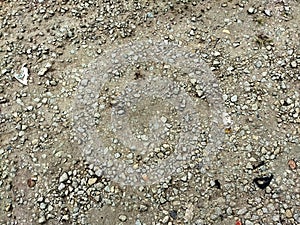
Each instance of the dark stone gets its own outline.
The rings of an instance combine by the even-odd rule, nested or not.
[[[269,177],[265,176],[267,177],[262,177],[253,179],[253,182],[261,189],[265,189],[268,185],[269,187],[269,185],[273,178],[273,174],[272,173]]]
[[[171,210],[173,211],[169,211],[171,212],[169,213],[171,218],[176,219],[177,217],[177,211],[175,210]]]

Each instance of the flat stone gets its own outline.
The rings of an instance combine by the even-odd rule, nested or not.
[[[230,66],[227,68],[227,71],[231,72],[232,71],[235,69],[234,67]]]
[[[95,184],[97,182],[97,178],[91,178],[88,180],[88,184],[91,185]]]
[[[288,218],[292,218],[293,216],[292,211],[289,209],[287,209],[285,213],[285,216]]]
[[[48,68],[42,68],[38,73],[39,76],[44,76],[48,70]]]
[[[58,190],[61,191],[65,188],[65,184],[61,183],[60,183],[58,187]]]
[[[248,220],[246,220],[245,223],[245,225],[253,225],[254,223]]]
[[[247,211],[247,209],[245,207],[241,209],[237,212],[237,215],[244,215]]]
[[[33,139],[31,143],[33,145],[37,145],[39,141],[38,139]]]
[[[65,172],[60,176],[59,181],[61,183],[62,183],[68,180],[68,174]]]
[[[221,53],[217,51],[216,50],[213,54],[213,56],[217,57],[221,55]]]
[[[169,220],[169,216],[165,216],[162,221],[163,224],[164,222],[164,224],[168,222]]]

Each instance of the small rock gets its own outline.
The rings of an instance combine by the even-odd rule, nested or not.
[[[271,11],[269,9],[265,9],[267,10],[264,10],[265,15],[266,15],[270,17],[271,17]]]
[[[39,141],[38,139],[33,139],[31,143],[33,145],[37,145]]]
[[[65,184],[61,183],[60,183],[58,187],[58,190],[61,191],[65,188]]]
[[[144,212],[148,210],[148,207],[147,206],[142,204],[142,206],[141,204],[139,208],[140,212]]]
[[[213,56],[217,57],[221,55],[221,53],[217,51],[216,50],[213,54]]]
[[[88,180],[88,184],[91,185],[95,184],[97,182],[97,178],[91,178]]]
[[[163,116],[162,115],[161,120],[164,124],[165,123],[167,122],[167,118]]]
[[[254,103],[251,107],[252,110],[255,111],[258,109],[258,104],[256,103]]]
[[[288,161],[288,164],[290,168],[290,169],[295,170],[297,168],[297,164],[296,164],[295,160],[291,159]]]
[[[62,220],[64,221],[68,221],[69,219],[69,215],[63,215]]]
[[[233,95],[230,100],[232,101],[230,102],[234,102],[232,103],[237,102],[238,99],[237,95]]]
[[[253,167],[251,163],[252,162],[248,162],[246,165],[246,169],[253,169]]]
[[[25,135],[25,132],[23,131],[21,131],[17,134],[21,137]]]
[[[45,66],[45,68],[49,69],[53,66],[52,65],[51,63],[47,63]]]
[[[291,63],[291,67],[294,68],[298,67],[297,66],[297,62],[296,61],[292,61]]]
[[[43,202],[40,204],[40,209],[44,210],[47,206],[47,204]]]
[[[247,211],[247,209],[245,207],[241,209],[237,212],[237,215],[244,215]]]
[[[226,210],[227,215],[232,215],[232,208],[230,207],[229,206]]]
[[[97,51],[97,54],[101,54],[102,52],[102,50],[101,49],[97,49],[96,53]]]
[[[222,32],[226,34],[230,34],[230,31],[226,29],[222,30]]]
[[[29,178],[27,181],[27,183],[28,187],[32,188],[33,187],[36,185],[36,179],[32,178]]]
[[[46,104],[48,100],[45,96],[42,100],[42,103],[45,104]]]
[[[239,46],[240,46],[240,42],[235,42],[231,45],[233,45],[234,48],[235,46],[235,48]]]
[[[234,67],[230,66],[227,68],[227,71],[231,72],[232,71],[235,69]]]
[[[34,107],[32,106],[28,106],[27,109],[28,111],[32,111]]]
[[[260,61],[259,61],[255,62],[256,69],[257,68],[261,68],[262,66],[262,62]]]
[[[252,222],[248,220],[246,220],[245,223],[245,225],[253,225],[253,222]]]
[[[177,211],[173,210],[170,212],[170,216],[174,219],[178,218],[177,217]]]
[[[280,216],[278,214],[273,216],[272,215],[272,220],[275,222],[280,220]]]
[[[85,87],[88,85],[88,79],[84,79],[80,81],[82,82],[80,84]]]
[[[265,47],[267,48],[266,49],[269,51],[273,48],[269,45]]]
[[[59,181],[61,183],[62,183],[68,180],[68,174],[65,172],[60,176]]]
[[[249,15],[250,14],[254,14],[256,11],[256,9],[252,7],[251,6],[248,10]]]
[[[181,179],[181,181],[186,182],[188,179],[187,175],[184,175]]]
[[[41,224],[45,223],[46,221],[46,219],[44,215],[43,215],[38,219],[38,223]]]
[[[138,219],[137,219],[135,223],[135,225],[142,225],[141,221]]]
[[[162,223],[166,224],[169,220],[169,216],[165,216],[162,221]]]
[[[127,216],[125,215],[120,215],[119,218],[120,221],[125,222],[127,220]]]
[[[286,217],[288,218],[292,218],[293,217],[292,212],[290,209],[287,209],[285,213]]]
[[[167,202],[167,200],[163,197],[160,198],[160,203],[163,204]]]
[[[42,68],[38,73],[39,76],[44,76],[48,70],[48,68]]]
[[[1,72],[2,75],[4,75],[9,71],[7,69],[3,69]]]
[[[218,60],[214,60],[213,63],[214,66],[220,65],[220,62]]]
[[[98,168],[99,169],[95,170],[95,174],[97,177],[101,177],[102,175],[102,170]]]

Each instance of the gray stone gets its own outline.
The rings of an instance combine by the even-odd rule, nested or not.
[[[65,172],[60,176],[59,181],[61,183],[62,183],[68,180],[68,174]]]
[[[232,103],[237,102],[238,99],[237,95],[233,95],[230,100],[232,101],[230,102],[234,102]]]
[[[39,76],[44,76],[48,70],[48,68],[45,68],[45,67],[41,69],[38,73]]]
[[[247,208],[244,207],[244,208],[238,210],[237,215],[243,215],[247,212]]]
[[[162,221],[162,223],[166,224],[169,220],[169,216],[165,216]]]
[[[138,219],[137,219],[135,223],[135,225],[142,225],[141,221]]]
[[[253,225],[254,223],[248,220],[246,220],[245,223],[245,225]]]
[[[58,191],[62,191],[65,187],[65,184],[64,183],[60,183],[58,187]]]

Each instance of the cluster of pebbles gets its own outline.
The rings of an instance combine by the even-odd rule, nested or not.
[[[267,1],[203,1],[173,0],[168,2],[91,0],[61,1],[44,0],[26,1],[0,1],[0,224],[137,224],[244,224],[248,225],[267,224],[300,224],[300,35],[300,2],[280,0]],[[161,51],[169,59],[165,62],[158,50],[149,48],[146,43],[163,43],[176,51]],[[25,67],[29,70],[28,85],[21,84],[15,77]],[[163,174],[151,177],[149,173],[154,164]],[[123,64],[120,60],[123,56],[132,57]],[[142,168],[137,175],[130,176],[130,172]],[[145,53],[156,56],[149,62]],[[181,159],[178,149],[187,150]],[[202,71],[198,77],[193,76],[198,70]],[[193,69],[190,64],[196,64],[200,68]],[[135,49],[131,55],[128,45]],[[166,174],[161,168],[162,164],[166,166]],[[228,117],[222,122],[225,111]]]

